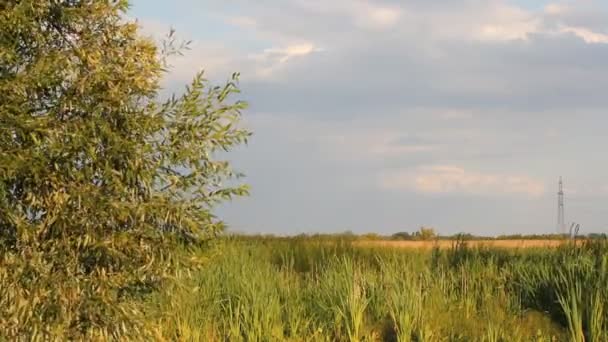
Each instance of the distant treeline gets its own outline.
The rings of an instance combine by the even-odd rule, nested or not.
[[[293,236],[279,236],[271,234],[246,235],[236,234],[232,236],[255,238],[265,238],[284,239],[288,238],[317,239],[323,240],[328,239],[359,240],[385,240],[408,241],[450,240],[465,240],[469,241],[478,240],[561,240],[569,237],[568,235],[558,234],[515,234],[509,235],[487,236],[474,235],[469,233],[460,233],[452,235],[443,235],[437,234],[433,228],[422,227],[418,231],[410,232],[399,232],[389,235],[374,233],[356,234],[350,231],[340,233],[328,234],[315,233],[313,234],[301,234]],[[575,239],[608,239],[607,233],[591,233],[586,235],[577,235]]]

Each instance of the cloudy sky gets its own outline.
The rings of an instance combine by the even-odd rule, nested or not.
[[[463,231],[479,234],[548,233],[556,231],[556,194],[558,177],[563,176],[566,183],[566,220],[580,222],[583,231],[608,232],[608,160],[604,149],[608,144],[608,1],[601,0],[544,1],[538,0],[178,0],[134,0],[130,16],[137,18],[146,33],[160,37],[173,26],[181,38],[194,40],[190,51],[183,57],[172,60],[173,67],[164,84],[168,90],[177,91],[201,68],[214,83],[222,83],[235,71],[241,72],[242,98],[251,103],[243,120],[255,134],[249,145],[229,155],[238,170],[245,172],[253,194],[221,208],[217,214],[228,222],[232,230],[281,234],[343,231],[388,233],[414,230],[425,224],[447,234]]]

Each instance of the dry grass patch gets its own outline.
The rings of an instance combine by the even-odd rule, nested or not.
[[[466,241],[467,245],[471,247],[481,247],[510,248],[514,249],[523,248],[554,248],[562,245],[568,242],[570,240],[476,240],[472,241]],[[425,241],[401,241],[379,240],[374,241],[368,240],[366,241],[358,241],[354,242],[355,245],[363,247],[385,247],[398,248],[421,249],[431,249],[437,247],[444,249],[453,247],[456,241],[443,240]]]

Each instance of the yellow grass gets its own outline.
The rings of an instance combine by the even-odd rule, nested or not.
[[[477,247],[481,246],[503,248],[530,248],[553,247],[557,247],[569,241],[570,240],[477,240],[473,241],[466,241],[467,245],[471,247]],[[437,246],[441,248],[449,248],[453,246],[455,241],[440,240],[436,241],[400,241],[378,240],[364,240],[362,241],[356,241],[355,244],[362,247],[386,247],[399,248],[422,249],[430,249]]]

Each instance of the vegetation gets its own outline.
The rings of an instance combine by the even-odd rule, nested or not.
[[[139,35],[136,23],[126,21],[127,1],[26,0],[0,2],[0,340],[34,340],[339,341],[608,341],[608,244],[600,234],[553,249],[512,250],[468,247],[466,240],[483,239],[472,235],[438,236],[433,228],[423,227],[414,233],[394,233],[393,239],[429,241],[442,239],[453,240],[452,249],[400,250],[383,247],[356,248],[356,240],[384,240],[378,234],[301,237],[297,238],[227,237],[215,239],[224,226],[211,214],[217,202],[248,193],[246,187],[225,185],[239,176],[217,155],[245,142],[250,133],[237,127],[244,103],[231,99],[238,91],[236,74],[224,87],[212,87],[199,73],[181,95],[159,100],[160,81],[167,68],[166,58],[180,51],[171,35],[162,47]],[[502,239],[560,239],[564,236],[509,236]]]
[[[191,261],[182,245],[215,236],[224,227],[212,217],[211,209],[217,202],[246,192],[246,188],[222,186],[222,182],[234,176],[228,164],[216,158],[216,151],[226,151],[246,140],[248,133],[237,128],[235,124],[245,104],[229,100],[236,91],[236,77],[223,87],[210,87],[200,73],[182,95],[163,102],[158,101],[159,82],[166,69],[165,58],[178,51],[170,38],[161,50],[151,40],[140,37],[136,23],[124,21],[127,1],[74,1],[26,0],[0,2],[0,338],[29,340],[108,339],[142,338],[147,330],[139,318],[138,296],[158,286],[173,270],[176,264]]]
[[[509,250],[504,249],[470,248],[461,239],[449,250],[424,251],[383,248],[357,248],[348,240],[335,239],[289,238],[284,239],[235,237],[218,241],[208,265],[187,279],[180,279],[172,284],[166,292],[153,296],[149,303],[148,316],[162,328],[159,332],[165,339],[192,341],[530,341],[606,341],[608,337],[608,243],[600,241],[549,249]]]

